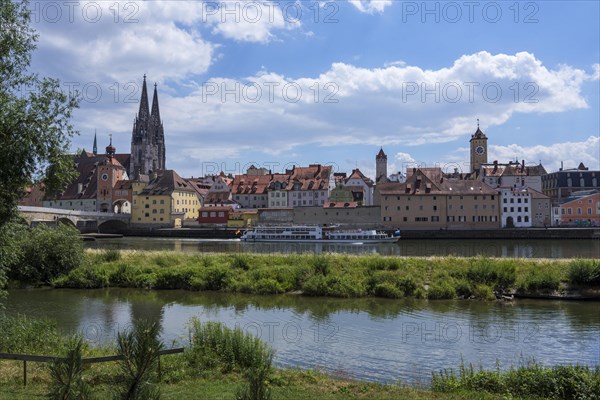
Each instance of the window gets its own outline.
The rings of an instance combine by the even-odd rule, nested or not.
[[[527,216],[524,217],[524,222],[529,222],[529,217]]]
[[[409,210],[409,206],[408,205],[404,208],[408,211]]]
[[[511,198],[510,201],[511,204],[514,203],[514,198]]]
[[[148,209],[149,208],[149,204],[145,204],[145,208]]]
[[[524,198],[524,203],[528,203],[528,198]]]
[[[582,211],[580,207],[578,207],[577,210],[577,214],[580,215],[582,214]]]
[[[220,211],[222,212],[218,212],[218,216],[220,217],[224,217],[224,212]]]
[[[514,212],[514,207],[510,207],[510,212]]]
[[[572,209],[570,208],[567,209],[567,214],[570,215],[572,214]]]
[[[432,222],[439,222],[439,216],[432,216],[431,219]]]
[[[528,207],[524,207],[524,211],[527,212],[528,212]]]
[[[403,221],[406,222],[407,222],[407,217],[403,217]]]
[[[517,202],[520,203],[521,203],[521,198],[518,198]]]
[[[522,217],[520,216],[517,217],[517,222],[522,222]]]
[[[518,207],[518,212],[521,212],[522,208],[520,207]]]
[[[587,209],[587,212],[590,216],[592,213],[592,208],[590,207]]]
[[[507,197],[503,198],[503,203],[507,203],[507,198],[505,198]]]
[[[504,207],[503,209],[503,213],[504,211],[506,214],[507,210],[507,207]]]

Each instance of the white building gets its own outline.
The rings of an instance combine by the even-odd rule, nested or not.
[[[522,187],[516,188],[501,188],[497,189],[500,196],[500,204],[501,226],[503,227],[510,227],[523,228],[532,227],[531,207],[532,209],[531,195],[526,188]]]

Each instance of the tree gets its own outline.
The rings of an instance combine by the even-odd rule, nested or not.
[[[16,204],[22,196],[26,187],[37,181],[43,181],[47,192],[61,192],[67,183],[75,177],[74,161],[65,155],[69,149],[71,138],[76,134],[70,122],[73,109],[78,107],[78,95],[63,93],[58,80],[40,76],[29,71],[31,56],[36,47],[38,36],[30,26],[30,13],[27,0],[15,2],[11,0],[0,0],[0,148],[3,153],[0,159],[0,227],[10,220],[16,213]]]

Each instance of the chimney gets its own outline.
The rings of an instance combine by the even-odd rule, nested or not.
[[[521,172],[524,172],[525,170],[525,163],[524,158],[522,161]]]
[[[496,173],[498,168],[498,161],[496,160],[494,160],[494,166],[493,173]]]
[[[561,166],[559,170],[560,171],[564,170],[563,169],[563,161],[561,161]]]

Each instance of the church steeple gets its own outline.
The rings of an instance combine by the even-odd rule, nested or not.
[[[93,154],[96,155],[97,155],[97,133],[95,129],[95,133],[93,145]]]
[[[157,89],[157,85],[155,82],[154,87],[153,99],[152,103],[151,116],[154,121],[154,123],[159,124],[161,123],[159,108]]]
[[[139,110],[138,113],[138,119],[142,121],[147,121],[150,114],[149,110],[149,106],[147,90],[146,81],[146,76],[144,73],[142,91]]]

